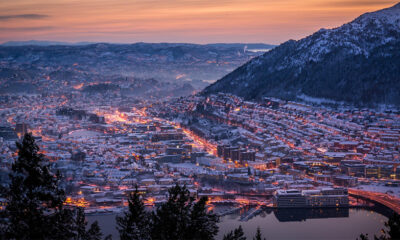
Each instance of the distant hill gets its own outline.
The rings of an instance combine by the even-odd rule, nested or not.
[[[335,29],[322,29],[312,35],[297,41],[291,40],[252,60],[230,73],[205,89],[202,94],[221,92],[231,93],[249,99],[260,99],[265,96],[273,96],[288,99],[295,99],[301,96],[308,96],[316,98],[322,98],[359,104],[393,104],[400,105],[400,3],[393,7],[362,15],[353,21]]]
[[[71,43],[67,42],[49,41],[42,41],[34,40],[31,40],[27,41],[9,41],[2,44],[0,45],[5,46],[30,46],[28,45],[37,46],[46,46],[63,45],[67,45],[65,46],[72,45],[84,45],[93,44],[93,42],[81,42]]]
[[[215,81],[249,60],[262,54],[262,52],[246,51],[245,46],[252,46],[252,44],[226,44],[208,45],[180,43],[145,43],[123,44],[97,43],[90,44],[78,43],[73,44],[58,42],[27,41],[21,42],[5,43],[12,46],[0,45],[0,61],[7,63],[0,70],[0,82],[14,78],[44,82],[43,79],[64,81],[106,81],[111,76],[133,77],[146,79],[153,78],[161,81],[178,82],[186,81],[199,90],[207,86],[210,82]],[[257,47],[267,47],[271,45],[256,44]]]
[[[75,46],[95,44],[99,42],[68,42],[52,41],[30,40],[27,41],[8,41],[0,44],[2,46]],[[249,49],[271,49],[275,47],[275,45],[260,43],[212,43],[210,44],[204,44],[204,46],[220,48],[242,48],[246,47]],[[148,43],[151,44],[166,44],[178,46],[183,45],[187,45],[184,43]],[[130,43],[105,43],[106,44],[127,45]],[[142,42],[137,43],[132,44],[145,44]],[[192,44],[187,44],[190,45]]]
[[[206,44],[207,46],[220,47],[228,47],[242,48],[246,47],[248,49],[271,49],[275,47],[275,45],[259,43],[215,43],[211,44]]]
[[[262,54],[262,52],[250,51],[252,44],[220,44],[212,45],[177,43],[145,43],[123,44],[97,43],[93,44],[31,41],[16,43],[8,43],[19,46],[8,46],[0,45],[0,94],[19,94],[24,92],[47,93],[61,92],[66,93],[80,91],[85,94],[109,94],[120,93],[131,96],[140,97],[172,97],[189,95],[203,89],[212,82],[220,78],[251,59]],[[256,46],[264,49],[270,45],[256,44]],[[22,88],[23,84],[33,85],[29,88]]]

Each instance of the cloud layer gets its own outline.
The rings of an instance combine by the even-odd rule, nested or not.
[[[0,21],[8,20],[19,19],[41,19],[49,17],[48,15],[38,14],[20,14],[18,15],[0,15]]]

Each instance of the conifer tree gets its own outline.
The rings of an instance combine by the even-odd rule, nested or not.
[[[193,203],[194,199],[190,197],[189,191],[185,187],[181,188],[181,187],[177,185],[169,190],[169,197],[167,202],[158,207],[156,211],[153,215],[153,220],[152,239],[175,240],[185,239],[186,231],[188,227],[190,219],[190,208]]]
[[[7,188],[3,188],[2,194],[6,197],[8,203],[4,214],[7,218],[3,235],[8,239],[58,239],[95,240],[100,239],[102,235],[97,222],[93,223],[88,231],[86,231],[87,222],[82,208],[65,208],[63,204],[66,198],[63,190],[58,186],[61,178],[60,173],[54,174],[50,171],[48,162],[44,156],[39,153],[39,148],[31,134],[26,134],[21,142],[17,142],[18,156],[17,160],[13,163],[10,175],[11,184]]]
[[[21,142],[16,143],[18,151],[18,159],[13,163],[10,177],[11,183],[5,195],[8,201],[6,211],[9,221],[6,231],[6,237],[16,239],[68,239],[74,237],[73,211],[62,207],[65,197],[63,190],[58,187],[60,176],[59,174],[53,174],[49,169],[48,164],[43,155],[39,153],[39,148],[31,134],[26,134]]]
[[[139,196],[137,188],[134,193],[130,196],[129,203],[129,210],[123,214],[125,215],[117,218],[117,228],[120,234],[120,239],[171,239],[178,240],[213,239],[218,232],[218,228],[217,224],[219,220],[215,214],[207,212],[206,206],[207,198],[202,198],[196,203],[186,188],[178,185],[170,189],[168,201],[160,206],[151,214],[146,211],[143,203]]]
[[[386,230],[384,230],[385,235],[386,239],[400,239],[400,215],[395,213],[395,214],[392,215],[385,224]]]
[[[75,223],[76,229],[76,231],[75,240],[96,240],[101,239],[102,235],[102,233],[97,221],[93,222],[90,227],[89,230],[86,230],[88,224],[86,220],[85,215],[83,208],[80,207],[76,209]]]
[[[262,238],[262,235],[259,227],[258,226],[255,237],[254,236],[253,240],[267,240],[264,238]]]
[[[91,225],[89,229],[86,233],[86,239],[84,240],[101,240],[102,234],[102,233],[97,221],[94,221]]]
[[[200,239],[209,240],[214,239],[218,232],[218,228],[217,224],[219,220],[217,215],[207,212],[206,204],[209,198],[206,197],[202,197],[199,201],[194,204],[191,210],[190,216],[190,220],[189,225],[186,236],[187,239]]]
[[[369,240],[368,234],[361,234],[358,239],[359,240]]]
[[[396,240],[400,239],[400,215],[396,213],[394,213],[388,220],[385,224],[386,229],[382,229],[382,230],[383,235],[378,237],[375,234],[374,239],[377,240]],[[369,240],[369,238],[368,234],[361,234],[358,239],[363,240]]]
[[[151,228],[150,219],[150,213],[146,212],[145,207],[141,199],[138,190],[137,185],[135,190],[130,196],[128,202],[128,211],[125,212],[123,216],[117,216],[116,218],[117,224],[117,228],[120,234],[120,240],[145,240],[150,239],[150,226]]]
[[[75,220],[76,228],[76,240],[78,240],[85,239],[86,235],[86,231],[87,221],[86,221],[84,212],[83,208],[78,207]]]
[[[243,230],[241,226],[240,224],[240,226],[232,231],[225,235],[224,234],[223,240],[246,240],[246,236],[245,238]]]
[[[190,193],[185,186],[184,187],[177,185],[169,190],[169,197],[167,202],[159,207],[153,215],[152,239],[179,240],[180,239],[184,240],[199,239],[214,239],[214,237],[218,232],[218,228],[217,224],[219,220],[215,214],[207,212],[206,207],[207,198],[202,198],[197,202],[195,202],[193,197],[190,196]]]

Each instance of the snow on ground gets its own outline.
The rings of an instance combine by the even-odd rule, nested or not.
[[[368,191],[375,192],[385,193],[395,197],[400,198],[400,187],[387,186],[381,185],[359,185],[356,189]]]
[[[299,95],[296,97],[306,102],[308,102],[318,104],[328,103],[333,104],[338,104],[342,105],[345,103],[342,101],[337,101],[324,98],[319,98],[313,97],[303,94]]]

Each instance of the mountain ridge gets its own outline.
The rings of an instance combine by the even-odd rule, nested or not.
[[[292,100],[299,95],[304,94],[309,96],[356,103],[384,103],[400,105],[400,92],[394,88],[400,89],[400,63],[399,59],[400,39],[400,3],[392,7],[373,12],[363,14],[354,20],[339,27],[331,29],[322,29],[309,36],[299,40],[290,40],[276,47],[270,51],[250,61],[203,90],[203,94],[222,92],[231,93],[249,99],[259,99],[266,96],[280,97]]]
[[[71,46],[94,45],[98,44],[121,45],[133,45],[138,44],[169,45],[175,45],[179,46],[186,45],[200,45],[214,47],[224,47],[229,48],[233,47],[236,48],[240,47],[242,48],[246,46],[251,49],[255,49],[259,48],[264,49],[271,49],[277,45],[262,43],[210,43],[206,44],[186,43],[167,43],[162,42],[158,43],[142,42],[124,43],[102,42],[65,42],[57,41],[35,40],[28,40],[26,41],[9,41],[1,43],[0,46],[7,47],[30,46]]]

